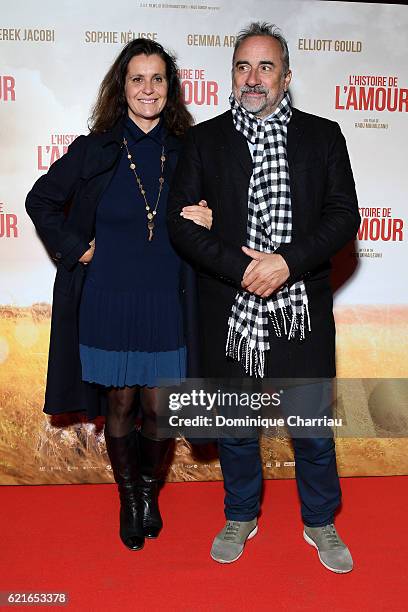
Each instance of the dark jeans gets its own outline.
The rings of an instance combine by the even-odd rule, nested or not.
[[[301,504],[301,513],[304,524],[311,527],[322,526],[333,522],[334,513],[341,501],[341,493],[336,463],[335,446],[331,430],[326,427],[321,428],[309,427],[288,427],[294,447],[296,480]],[[230,520],[249,521],[256,517],[259,511],[262,475],[258,438],[226,438],[218,440],[220,460],[224,478],[225,494],[225,517]],[[295,387],[285,392],[287,400],[283,402],[282,411],[284,416],[296,414],[304,418],[331,416],[331,380],[322,384],[318,383]]]

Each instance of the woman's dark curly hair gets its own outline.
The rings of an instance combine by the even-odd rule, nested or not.
[[[101,83],[98,94],[89,122],[89,128],[92,133],[100,133],[111,129],[120,118],[127,114],[127,104],[125,94],[125,84],[128,64],[134,56],[143,55],[149,56],[156,55],[162,58],[166,66],[166,75],[168,86],[167,103],[162,113],[165,125],[169,132],[176,136],[182,136],[193,123],[193,119],[186,107],[182,98],[180,81],[177,72],[175,58],[171,55],[157,42],[147,39],[138,38],[133,40],[126,45],[112,65]]]

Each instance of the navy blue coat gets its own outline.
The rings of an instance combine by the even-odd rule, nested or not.
[[[121,154],[123,131],[122,121],[111,130],[101,134],[92,134],[78,137],[70,146],[66,154],[52,165],[47,173],[38,179],[26,198],[26,209],[51,256],[56,261],[57,270],[54,284],[50,344],[44,411],[49,414],[55,414],[74,411],[86,411],[90,419],[105,413],[106,398],[99,386],[82,382],[78,335],[78,313],[86,267],[77,261],[89,248],[89,242],[94,237],[96,209],[103,193],[114,173]],[[196,351],[194,347],[194,273],[187,264],[182,271],[185,319],[190,372],[194,373]],[[168,135],[166,139],[167,162],[165,172],[166,183],[171,181],[181,144],[177,138]]]

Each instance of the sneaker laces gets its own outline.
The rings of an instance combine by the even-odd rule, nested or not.
[[[226,528],[224,536],[224,540],[229,541],[235,541],[237,535],[238,535],[240,524],[238,521],[227,521],[226,526]]]
[[[339,547],[343,547],[343,545],[339,538],[339,537],[333,523],[327,525],[322,528],[322,533],[324,536],[330,547],[331,548]]]

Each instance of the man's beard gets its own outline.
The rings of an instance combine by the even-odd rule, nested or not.
[[[268,101],[267,97],[269,93],[269,90],[262,86],[257,86],[251,87],[245,86],[240,89],[241,97],[239,101],[240,104],[244,109],[253,114],[258,114],[262,112],[268,105]],[[257,99],[253,99],[245,95],[247,93],[257,93],[264,94],[264,97]]]

